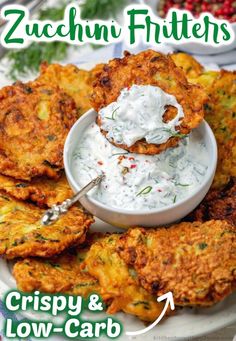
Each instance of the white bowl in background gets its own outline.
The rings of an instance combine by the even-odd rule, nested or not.
[[[114,208],[104,204],[88,195],[84,196],[80,201],[85,208],[95,216],[112,225],[125,228],[133,226],[144,226],[148,227],[169,224],[177,221],[185,216],[193,210],[203,199],[207,193],[212,183],[216,169],[217,159],[217,147],[214,135],[211,129],[207,123],[204,120],[197,129],[203,138],[205,144],[209,155],[209,165],[204,179],[201,185],[188,197],[168,207],[142,211],[134,211]],[[81,189],[81,185],[74,179],[72,168],[72,155],[78,144],[83,133],[88,127],[88,126],[96,121],[97,114],[92,108],[76,122],[70,131],[67,137],[64,148],[64,165],[67,178],[72,190],[76,193]]]
[[[194,43],[188,42],[190,43],[176,44],[168,44],[178,50],[193,54],[204,55],[213,55],[227,52],[232,50],[236,48],[236,23],[232,23],[230,24],[234,32],[235,36],[235,37],[234,41],[230,44],[226,45],[222,45],[222,44],[218,47],[217,47],[206,45],[199,43]],[[143,3],[151,7],[156,16],[158,17],[157,7],[158,7],[159,0],[139,0],[139,3]]]

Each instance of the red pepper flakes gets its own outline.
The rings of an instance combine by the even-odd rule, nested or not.
[[[132,164],[130,168],[133,169],[137,167],[137,165],[133,164]]]
[[[161,189],[157,189],[158,192],[162,192],[162,190]]]
[[[103,162],[101,161],[96,162],[101,166],[103,165]]]

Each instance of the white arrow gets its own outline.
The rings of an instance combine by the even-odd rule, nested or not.
[[[162,302],[160,301],[166,300],[166,302],[162,312],[159,316],[152,324],[145,328],[141,330],[137,331],[126,332],[126,335],[133,336],[141,335],[142,334],[146,333],[156,326],[162,319],[164,316],[167,310],[169,305],[170,305],[171,310],[174,310],[175,308],[173,296],[172,292],[169,292],[157,298],[157,302]]]

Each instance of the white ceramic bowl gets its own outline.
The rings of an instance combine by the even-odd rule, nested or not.
[[[202,55],[213,55],[227,52],[232,50],[236,48],[236,23],[231,23],[233,24],[230,24],[234,32],[235,36],[235,38],[233,42],[227,45],[220,44],[222,45],[215,47],[198,43],[190,43],[192,42],[181,44],[168,44],[171,45],[178,50],[193,54]],[[157,17],[158,15],[157,11],[159,0],[139,0],[139,3],[145,3],[145,4],[150,6]]]
[[[205,196],[209,189],[214,177],[217,161],[217,147],[214,135],[208,124],[205,121],[197,128],[202,136],[206,145],[209,156],[209,162],[208,169],[203,182],[190,196],[168,207],[143,211],[129,211],[122,208],[118,209],[105,205],[88,195],[84,196],[80,201],[85,208],[95,216],[112,225],[125,228],[125,227],[136,226],[156,226],[175,222],[182,218],[192,211],[202,200]],[[73,152],[78,144],[81,136],[88,126],[95,121],[97,114],[94,110],[89,110],[86,114],[81,117],[73,126],[67,137],[64,148],[64,163],[66,175],[70,185],[74,192],[78,192],[81,188],[80,184],[74,178],[72,170],[72,158]]]

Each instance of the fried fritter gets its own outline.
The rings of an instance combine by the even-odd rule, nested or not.
[[[85,243],[73,249],[67,250],[61,255],[47,260],[38,258],[32,259],[29,258],[18,262],[14,265],[13,272],[19,290],[26,292],[30,292],[36,290],[49,293],[65,293],[85,297],[94,292],[99,293],[108,307],[108,313],[115,313],[121,310],[136,316],[145,321],[154,321],[162,311],[163,305],[157,302],[155,298],[138,285],[134,269],[129,269],[115,251],[116,240],[120,237],[116,234],[107,236],[97,235],[89,236]],[[82,262],[86,259],[86,263]]]
[[[19,257],[37,256],[44,257],[50,257],[61,252],[72,245],[79,244],[84,242],[88,228],[93,223],[93,218],[79,207],[72,207],[69,212],[52,225],[48,226],[41,225],[41,219],[45,211],[33,205],[27,204],[13,199],[9,196],[1,194],[0,199],[0,255],[6,256],[6,258],[11,259]]]
[[[224,221],[216,221],[212,220],[205,223],[196,222],[194,223],[182,223],[174,225],[169,228],[162,228],[155,230],[151,230],[140,228],[131,229],[119,238],[117,250],[122,258],[128,266],[133,266],[137,272],[141,285],[152,294],[160,296],[170,291],[173,293],[175,304],[178,306],[210,306],[222,300],[236,289],[236,229],[231,225]]]
[[[24,292],[31,292],[37,290],[46,293],[61,293],[75,295],[81,295],[83,298],[94,292],[100,293],[100,288],[98,282],[98,280],[93,277],[87,272],[81,270],[80,266],[85,257],[88,250],[87,245],[80,245],[79,247],[67,250],[61,255],[47,260],[38,258],[30,258],[18,261],[13,268],[13,274],[16,280],[18,289]]]
[[[30,182],[22,181],[6,176],[0,175],[0,190],[12,196],[17,199],[22,200],[26,200],[34,202],[40,207],[50,207],[54,204],[60,203],[72,196],[73,193],[63,172],[59,179],[54,180],[46,177],[33,178]]]
[[[192,79],[194,79],[202,74],[204,70],[203,66],[194,58],[192,56],[185,53],[175,53],[170,55],[176,66],[182,68],[189,82],[190,80],[190,83]]]
[[[77,68],[75,65],[68,64],[70,65],[63,66],[59,64],[53,64],[49,65],[45,63],[41,65],[40,71],[41,73],[37,80],[42,83],[57,86],[64,91],[73,98],[76,104],[78,116],[79,117],[91,108],[90,99],[92,91],[92,87],[93,75],[91,72]]]
[[[209,101],[205,106],[205,118],[210,125],[216,137],[218,148],[218,164],[213,186],[213,188],[220,188],[228,183],[231,177],[236,177],[236,72],[232,72],[224,70],[218,73],[211,85],[208,89]],[[202,78],[197,80],[198,82],[202,82]]]
[[[175,96],[178,102],[182,105],[185,115],[180,124],[176,129],[182,134],[188,134],[191,130],[199,125],[202,120],[204,115],[203,106],[207,98],[205,93],[199,85],[195,85],[188,83],[183,70],[175,65],[170,56],[166,56],[160,53],[151,50],[147,50],[136,55],[131,55],[127,52],[124,58],[111,60],[108,64],[104,65],[102,73],[98,73],[93,86],[92,104],[95,110],[97,111],[115,101],[116,101],[122,89],[130,87],[134,84],[141,85],[149,85],[158,86],[163,90],[168,93]],[[117,145],[113,140],[109,141],[117,146],[132,152],[146,154],[157,154],[170,147],[176,146],[181,138],[172,136],[167,142],[159,145],[153,144],[148,144],[145,139],[136,142],[133,146],[129,147],[125,145]],[[168,106],[163,118],[166,123],[175,117],[177,111],[172,106]],[[101,125],[101,119],[98,114],[98,124]],[[108,132],[101,131],[106,136]],[[193,98],[198,99],[193,102]]]
[[[4,87],[0,92],[0,173],[22,180],[30,180],[32,177],[45,175],[52,178],[58,178],[58,173],[63,167],[63,148],[66,136],[77,118],[75,104],[73,99],[57,88],[40,84],[36,82],[31,82],[26,84],[20,83],[10,86]]]
[[[114,313],[121,310],[125,312],[136,316],[145,321],[154,321],[159,316],[163,309],[163,304],[157,302],[155,297],[151,295],[144,289],[140,285],[135,271],[130,267],[128,267],[116,251],[117,242],[120,237],[118,234],[113,234],[99,240],[91,246],[91,247],[85,258],[84,267],[89,274],[98,279],[101,289],[101,295],[105,301],[110,301],[110,305],[108,308],[108,313]]]
[[[213,189],[210,190],[207,195],[199,206],[188,216],[182,220],[187,221],[202,221],[200,222],[207,221],[212,219],[219,220],[225,220],[232,224],[232,225],[236,226],[236,178],[231,178],[228,184],[219,190]]]

